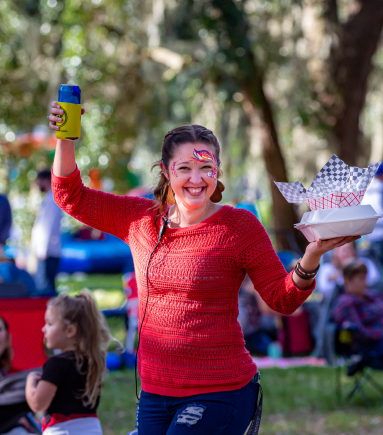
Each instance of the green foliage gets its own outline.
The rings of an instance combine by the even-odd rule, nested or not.
[[[299,0],[216,0],[164,2],[157,0],[0,0],[0,191],[7,191],[14,203],[19,196],[24,198],[26,207],[16,208],[15,215],[23,230],[22,243],[26,245],[39,197],[28,193],[35,171],[52,164],[53,148],[43,144],[37,149],[25,142],[26,153],[20,152],[20,133],[33,131],[37,125],[46,125],[50,101],[55,100],[60,83],[79,83],[86,115],[82,119],[82,137],[76,144],[76,158],[86,184],[90,183],[89,170],[97,168],[102,179],[109,179],[108,189],[120,194],[139,184],[152,185],[153,179],[149,172],[150,164],[158,158],[163,136],[169,130],[183,123],[199,123],[213,130],[221,141],[225,190],[224,201],[259,198],[270,207],[271,202],[267,177],[262,159],[262,138],[259,128],[249,123],[249,108],[243,81],[253,72],[249,65],[250,53],[265,84],[291,181],[299,179],[308,184],[322,162],[337,149],[333,142],[334,110],[339,104],[339,97],[331,86],[329,58],[337,40],[322,1],[306,2]],[[382,51],[380,47],[373,60],[370,89],[363,118],[366,133],[377,145],[373,156],[379,157],[381,103],[377,95],[381,93]],[[341,23],[349,18],[348,2],[338,1]],[[260,104],[259,96],[254,95],[255,106]],[[75,223],[66,218],[67,227]]]

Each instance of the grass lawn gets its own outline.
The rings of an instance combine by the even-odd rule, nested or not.
[[[261,379],[264,392],[264,407],[260,435],[383,435],[383,403],[374,390],[366,388],[367,395],[371,401],[371,407],[366,407],[358,394],[348,403],[343,400],[339,402],[336,395],[335,378],[335,369],[323,367],[305,367],[285,369],[263,369]],[[134,428],[136,407],[134,371],[129,370],[108,373],[106,377],[99,412],[105,435],[125,435]],[[82,288],[90,288],[93,293],[100,308],[111,308],[124,303],[124,296],[121,290],[122,284],[121,275],[74,275],[59,280],[59,289],[76,295]],[[125,341],[125,332],[122,318],[109,318],[108,323],[114,337],[123,342]],[[353,381],[342,375],[343,396],[351,389]],[[383,385],[383,372],[375,373],[375,379]]]
[[[367,389],[372,404],[370,408],[365,407],[359,396],[353,398],[350,403],[338,402],[335,392],[335,369],[331,368],[311,367],[284,369],[262,369],[262,384],[264,392],[264,409],[260,434],[269,435],[381,435],[383,431],[383,406],[382,402],[373,390]],[[134,372],[126,370],[118,372],[109,373],[106,378],[99,410],[99,414],[105,435],[123,435],[134,428],[136,406],[135,401],[135,389]],[[342,384],[344,392],[351,388],[352,384],[348,377],[343,377]],[[383,383],[383,373],[378,373],[376,379]]]

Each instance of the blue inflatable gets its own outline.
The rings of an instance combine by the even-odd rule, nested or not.
[[[107,354],[106,361],[106,366],[108,370],[113,371],[121,369],[123,361],[122,360],[120,356],[113,352],[111,352]]]
[[[128,352],[124,352],[122,355],[122,358],[126,367],[132,369],[136,368],[135,367],[135,361],[136,355]]]
[[[62,252],[60,262],[59,271],[70,273],[78,272],[91,273],[117,273],[134,271],[133,262],[130,248],[125,242],[118,238],[109,234],[105,234],[106,240],[77,240],[69,233],[62,234]]]

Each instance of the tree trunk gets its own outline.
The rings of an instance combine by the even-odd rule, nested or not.
[[[273,205],[272,211],[274,224],[274,228],[278,231],[293,231],[303,251],[307,243],[301,233],[294,230],[294,224],[298,221],[292,204],[287,202],[273,181],[288,182],[285,162],[282,154],[271,105],[264,91],[262,75],[258,69],[247,33],[249,28],[244,12],[240,10],[232,0],[212,0],[213,5],[221,11],[221,17],[225,25],[227,34],[231,43],[231,50],[235,52],[235,48],[242,47],[245,51],[245,56],[239,57],[234,55],[229,50],[230,61],[235,61],[242,76],[240,84],[247,103],[244,106],[251,120],[253,116],[261,116],[263,154],[264,160],[269,179]],[[286,236],[276,232],[277,249],[291,249]]]
[[[372,68],[372,58],[377,49],[383,25],[383,0],[361,0],[360,5],[360,10],[350,17],[348,21],[339,28],[339,45],[333,56],[333,77],[339,93],[342,97],[342,105],[336,119],[335,132],[339,146],[339,155],[348,165],[357,165],[357,157],[362,154],[360,142],[361,136],[359,121],[365,102],[368,78]]]
[[[244,91],[247,100],[250,104],[245,105],[247,113],[251,122],[254,116],[260,117],[261,121],[261,130],[263,150],[262,151],[265,165],[269,180],[273,206],[273,222],[276,233],[277,248],[281,250],[286,249],[292,249],[286,235],[285,231],[292,231],[296,239],[301,250],[303,251],[307,245],[307,241],[301,232],[294,229],[294,223],[298,222],[293,204],[287,202],[273,181],[288,182],[285,161],[282,154],[274,119],[271,105],[267,97],[264,92],[262,78],[258,77],[258,79],[245,84]],[[253,102],[260,100],[258,107]]]

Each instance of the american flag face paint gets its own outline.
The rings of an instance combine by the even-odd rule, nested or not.
[[[209,162],[213,163],[213,169],[207,173],[207,176],[211,178],[216,179],[217,177],[217,171],[218,167],[216,159],[214,155],[209,152],[210,151],[204,150],[198,151],[194,149],[193,156],[189,158],[189,161],[196,164],[198,162]],[[172,174],[176,177],[178,177],[175,167],[178,161],[174,161],[170,169],[171,169]],[[180,158],[179,161],[182,161],[182,158]]]
[[[212,170],[208,172],[207,176],[215,179],[217,176],[217,162],[215,156],[209,152],[210,151],[204,150],[198,151],[194,149],[193,156],[188,159],[194,163],[201,162],[209,162],[213,163],[213,168]]]

